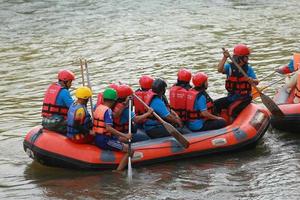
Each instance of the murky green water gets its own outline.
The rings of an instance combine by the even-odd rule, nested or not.
[[[167,79],[170,86],[175,82],[177,70],[181,67],[188,67],[192,72],[203,71],[209,74],[209,92],[215,99],[224,95],[224,76],[216,73],[216,66],[222,56],[221,47],[231,48],[236,44],[242,42],[247,44],[254,50],[250,60],[260,79],[270,73],[274,67],[287,63],[293,52],[299,51],[300,15],[297,11],[300,5],[298,0],[281,1],[277,0],[206,0],[200,1],[176,0],[78,1],[1,1],[0,2],[0,90],[2,95],[0,101],[0,199],[197,199],[300,199],[300,136],[269,129],[256,149],[229,155],[217,155],[175,162],[164,163],[133,169],[133,183],[129,185],[126,178],[126,174],[120,175],[113,174],[109,171],[83,172],[44,167],[34,162],[23,152],[22,142],[27,131],[40,122],[40,112],[43,95],[49,83],[55,80],[57,71],[62,68],[72,69],[78,75],[73,87],[81,85],[80,68],[76,63],[81,56],[92,61],[89,65],[93,89],[97,92],[104,88],[108,82],[121,80],[137,87],[138,79],[143,73]],[[265,93],[273,96],[277,84]],[[264,82],[281,79],[280,75],[275,75]]]

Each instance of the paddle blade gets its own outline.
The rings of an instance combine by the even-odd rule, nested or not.
[[[188,148],[190,144],[188,140],[174,127],[170,124],[166,122],[165,122],[161,124],[163,124],[163,125],[170,134],[185,148]]]
[[[284,117],[284,114],[278,106],[271,98],[267,96],[262,93],[260,93],[261,98],[262,102],[272,114],[274,117],[278,117],[280,118]]]

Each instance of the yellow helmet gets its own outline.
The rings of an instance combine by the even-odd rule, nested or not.
[[[77,89],[75,92],[75,95],[77,98],[86,99],[90,98],[92,96],[92,92],[91,89],[85,86],[82,86],[78,88]]]

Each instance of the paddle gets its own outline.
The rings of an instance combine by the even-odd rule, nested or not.
[[[82,85],[85,86],[84,73],[84,69],[82,59],[80,59],[81,75],[82,79]]]
[[[272,114],[273,115],[276,117],[283,117],[284,115],[284,114],[280,109],[276,103],[269,97],[262,93],[253,82],[248,80],[249,84],[253,87],[259,92],[262,102]],[[243,75],[244,77],[249,78],[248,76],[243,70],[231,56],[229,53],[229,58]],[[223,52],[227,51],[225,49],[225,48],[222,48]]]
[[[282,77],[281,79],[274,81],[266,86],[263,86],[259,88],[260,90],[261,91],[262,91],[275,84],[276,83],[277,83],[285,79],[287,77]],[[260,97],[260,93],[254,88],[252,88],[252,98],[254,99],[258,97]]]
[[[154,112],[153,113],[153,114],[158,120],[174,138],[185,148],[188,148],[190,144],[188,140],[174,127],[169,123],[163,120],[159,115]],[[134,94],[133,94],[135,98],[141,102],[147,109],[151,109],[150,108],[141,98]]]
[[[131,158],[131,140],[130,138],[128,145],[128,155],[129,153],[128,160],[128,181],[131,182],[132,180],[132,173]],[[132,99],[132,97],[129,97],[129,118],[128,133],[131,133],[132,120],[131,115]]]
[[[92,92],[92,89],[90,81],[89,73],[88,68],[87,61],[86,59],[84,63],[85,65],[86,73],[87,83],[88,81],[88,86],[91,90]],[[93,113],[93,106],[92,95],[90,98],[90,104],[91,110],[92,118],[94,118],[93,115],[94,111]]]

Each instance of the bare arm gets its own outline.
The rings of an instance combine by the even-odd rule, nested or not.
[[[229,53],[228,50],[225,50],[223,53],[223,57],[219,63],[218,66],[218,72],[221,73],[225,73],[224,68],[224,66],[228,57],[229,57]]]
[[[176,124],[180,127],[184,126],[183,125],[183,124],[180,118],[176,116],[171,113],[171,114],[166,117],[165,119],[169,122],[173,124]]]
[[[131,139],[132,134],[131,133],[127,134],[125,134],[115,129],[110,125],[106,124],[105,126],[107,131],[113,135],[124,138],[128,140]]]
[[[134,118],[134,122],[138,123],[142,123],[144,119],[148,118],[153,112],[153,110],[151,107],[147,112],[141,115],[135,116]]]
[[[219,117],[210,113],[207,111],[202,111],[201,113],[203,117],[207,118],[208,119],[222,119],[225,120],[221,117]]]

